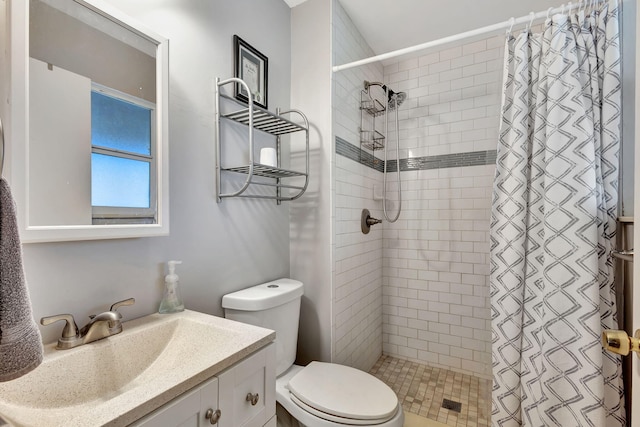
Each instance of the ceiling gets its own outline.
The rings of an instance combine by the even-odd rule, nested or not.
[[[531,11],[540,12],[552,7],[559,7],[564,0],[447,0],[339,0],[353,22],[375,53],[379,54],[419,44],[509,20],[510,17],[519,17],[528,15]],[[291,8],[306,0],[284,0]]]

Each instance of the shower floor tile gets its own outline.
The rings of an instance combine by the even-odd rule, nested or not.
[[[491,381],[464,374],[383,355],[369,372],[391,387],[397,395],[405,411],[455,427],[486,427],[490,426],[491,398]],[[456,403],[460,403],[460,411],[456,411],[457,407]],[[455,409],[447,409],[442,406],[447,406]]]

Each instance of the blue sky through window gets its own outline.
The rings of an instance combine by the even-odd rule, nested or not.
[[[91,113],[92,145],[102,147],[144,155],[151,156],[151,110],[92,90],[91,99]]]
[[[107,155],[92,153],[92,206],[150,208],[150,166],[149,162]]]
[[[94,149],[92,156],[92,206],[120,208],[150,208],[151,198],[151,170],[150,157],[152,153],[151,127],[152,109],[95,91],[91,92],[91,136]],[[96,148],[106,149],[97,151]]]

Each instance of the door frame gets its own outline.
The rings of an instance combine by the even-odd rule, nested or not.
[[[635,130],[634,155],[635,160],[634,165],[634,207],[633,212],[640,212],[640,168],[637,166],[640,165],[640,83],[640,55],[636,54],[640,43],[640,7],[636,7],[635,32],[636,51],[635,64],[635,118],[634,126]],[[628,411],[629,415],[628,425],[640,424],[634,418],[640,418],[640,392],[633,393],[633,389],[640,389],[640,358],[633,355],[628,356],[632,358],[631,389],[625,392],[631,394],[631,409]],[[626,309],[631,311],[632,324],[629,329],[634,331],[640,328],[640,287],[632,286],[632,295],[631,304],[626,304]],[[633,240],[635,248],[640,240],[640,228],[634,225]],[[633,262],[633,276],[640,278],[640,263]]]

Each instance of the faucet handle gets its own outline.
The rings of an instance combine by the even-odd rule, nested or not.
[[[132,298],[128,298],[130,299],[123,300],[115,303],[111,306],[110,311],[117,311],[119,307],[134,305],[136,299]]]
[[[75,338],[78,333],[78,328],[72,315],[70,314],[59,314],[61,315],[50,316],[41,318],[40,322],[44,327],[52,323],[63,320],[66,322],[62,334],[62,338]]]

